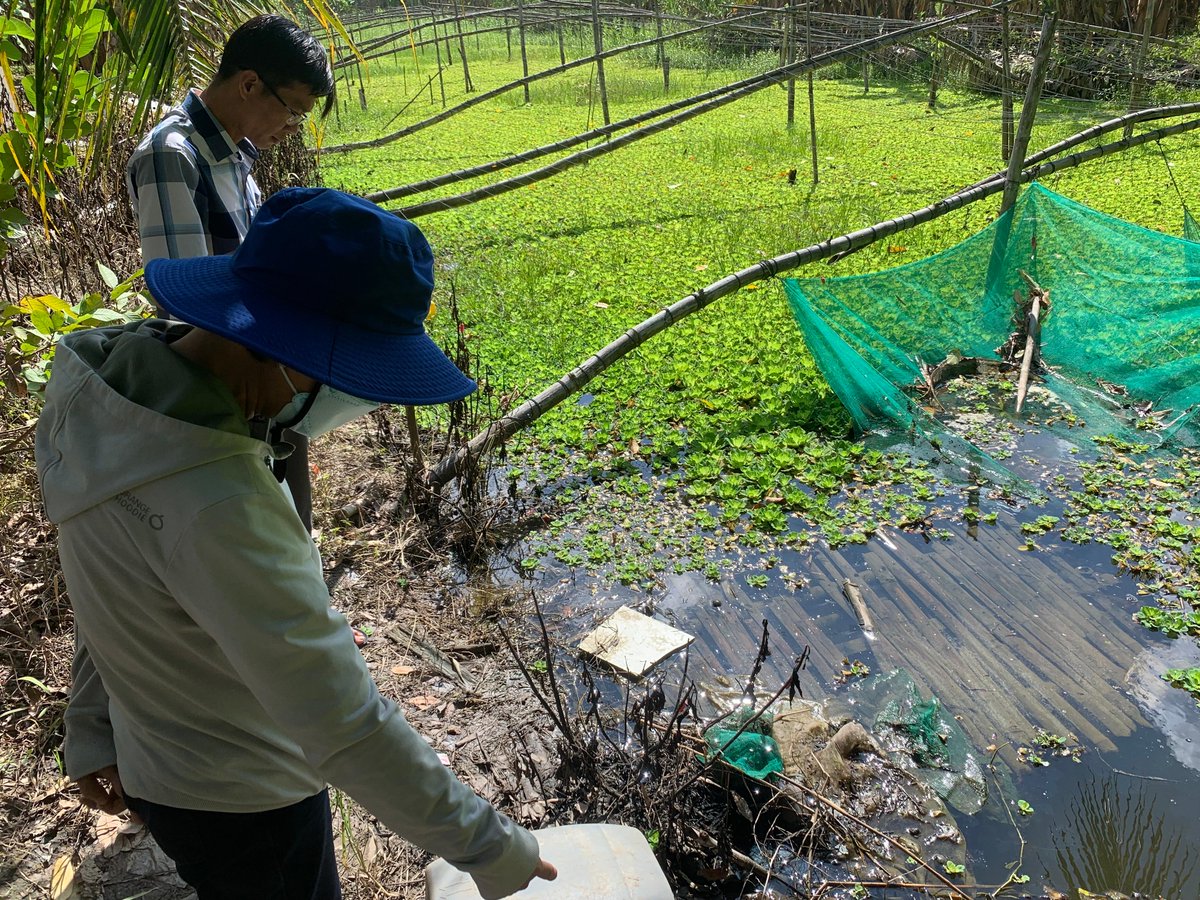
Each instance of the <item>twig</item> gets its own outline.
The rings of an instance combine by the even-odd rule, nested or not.
[[[1008,803],[1004,801],[1003,791],[996,774],[994,762],[1000,748],[997,748],[993,753],[992,758],[987,767],[992,775],[993,781],[996,787],[997,795],[1018,838],[1019,848],[1017,863],[1006,879],[994,893],[999,894],[1015,883],[1016,877],[1020,874],[1026,842],[1020,829],[1016,822]],[[1009,742],[1001,747],[1012,744]]]
[[[16,437],[0,447],[0,456],[4,455],[15,448],[27,439],[36,427],[36,421],[26,426],[7,432],[5,436],[16,433]]]
[[[540,630],[542,641],[543,654],[547,664],[546,672],[548,683],[562,722],[569,723],[569,718],[563,705],[562,697],[556,681],[553,653],[543,615],[536,594],[531,591],[531,596]]]
[[[502,625],[496,624],[504,642],[517,664],[532,692],[547,714],[563,736],[568,742],[572,742],[572,732],[565,717],[560,719],[558,713],[552,708],[542,692],[535,683],[530,672],[523,659],[517,650],[507,632]]]
[[[896,849],[911,856],[911,849],[848,811],[835,802],[821,795],[809,787],[782,773],[778,773],[777,778],[795,787],[838,814],[848,819],[858,826],[882,839]],[[969,896],[924,860],[913,857],[919,865],[934,876],[962,900],[970,900]]]

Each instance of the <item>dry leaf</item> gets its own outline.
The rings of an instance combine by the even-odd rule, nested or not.
[[[379,845],[374,835],[368,835],[366,843],[363,852],[363,868],[369,870],[379,855],[380,851]]]
[[[54,862],[51,875],[50,888],[51,900],[76,900],[81,897],[76,881],[76,870],[69,854],[60,857]]]
[[[609,304],[602,301],[597,301],[593,304],[594,308],[601,309],[605,309],[609,308]]]
[[[417,667],[409,665],[398,665],[391,668],[391,673],[398,676],[403,676],[412,674],[418,670]]]
[[[428,709],[442,703],[442,698],[434,695],[421,695],[412,698],[408,698],[407,702],[418,709]]]
[[[905,252],[908,250],[908,246],[898,245],[889,245],[886,252],[893,254]]]
[[[131,846],[130,837],[139,833],[144,825],[123,818],[102,813],[98,813],[94,823],[94,829],[96,837],[96,848],[104,858],[110,858],[127,849]]]

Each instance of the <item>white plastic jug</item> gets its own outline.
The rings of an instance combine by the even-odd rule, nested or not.
[[[574,900],[673,900],[671,889],[644,835],[632,827],[607,824],[582,824],[547,828],[534,833],[538,840],[542,858],[557,867],[559,877],[554,881],[536,880],[526,889],[512,896],[519,898],[570,898]],[[480,895],[469,876],[439,858],[426,868],[427,900],[480,900]]]

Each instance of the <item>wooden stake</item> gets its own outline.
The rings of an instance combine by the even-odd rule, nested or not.
[[[454,0],[454,11],[457,35],[464,79],[464,93],[470,93],[474,92],[474,88],[471,77],[465,47],[465,43],[460,14],[458,0]]]
[[[419,428],[417,419],[415,406],[405,406],[405,412],[410,448],[413,460],[413,471],[423,475],[426,471],[426,467],[421,449]],[[424,480],[422,477],[417,480]]]
[[[436,54],[437,72],[437,78],[438,82],[442,108],[446,109],[446,99],[444,83],[444,67],[442,62],[441,45],[436,39],[436,29],[435,34],[434,46]],[[432,84],[431,86],[431,102],[432,100]]]
[[[1043,18],[1042,31],[1024,102],[1013,149],[1010,156],[1000,213],[1006,212],[1015,202],[1020,184],[1020,178],[1043,86],[1049,58],[1053,45],[1053,38],[1057,22],[1057,11]]]
[[[605,126],[611,123],[606,86],[603,53],[603,37],[599,6],[599,0],[592,0],[592,13],[594,48],[596,59],[597,78],[600,92],[603,119]]]
[[[524,0],[518,0],[518,21],[519,41],[523,78],[526,79],[523,84],[524,101],[527,106],[530,102],[530,91],[528,79],[529,73],[526,38],[526,25]]]
[[[1003,72],[1002,95],[1002,118],[1001,125],[1002,159],[1006,162],[1010,159],[1014,142],[1013,129],[1014,116],[1012,94],[1010,32],[1009,11],[1006,5],[1002,11],[1002,66]]]
[[[796,59],[795,34],[795,17],[794,12],[790,7],[786,14],[784,37],[786,48],[785,64],[792,65]],[[795,111],[795,77],[787,79],[787,126],[789,130],[794,129]]]
[[[1016,397],[1016,412],[1020,413],[1027,393],[1030,374],[1035,357],[1040,356],[1040,315],[1042,299],[1046,299],[1048,304],[1048,292],[1043,290],[1023,269],[1020,274],[1030,286],[1031,308],[1026,320],[1026,339]]]
[[[807,71],[808,100],[809,110],[810,138],[813,181],[814,185],[818,184],[819,180],[815,109],[815,100],[813,74],[811,67]],[[811,12],[812,4],[808,3],[805,10],[806,14],[806,48],[807,58],[810,64],[812,60],[812,43]]]
[[[927,107],[931,111],[936,109],[937,99],[939,87],[939,73],[938,69],[939,57],[939,46],[936,41],[932,41],[930,48],[930,57],[931,69],[930,84]]]
[[[1138,112],[1143,104],[1143,96],[1145,84],[1145,75],[1144,70],[1148,48],[1153,29],[1156,4],[1156,0],[1145,0],[1142,40],[1139,44],[1134,62],[1134,77],[1131,87],[1129,113]],[[1127,139],[1132,136],[1133,125],[1131,121],[1124,129],[1123,137]]]

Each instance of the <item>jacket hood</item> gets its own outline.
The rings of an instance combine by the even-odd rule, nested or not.
[[[273,456],[269,443],[250,437],[248,423],[229,389],[210,373],[171,350],[168,341],[187,332],[190,326],[153,319],[127,325],[93,329],[68,335],[59,342],[46,391],[46,401],[36,429],[35,456],[48,518],[58,524],[114,497],[162,477],[233,456],[248,455],[261,460]]]

